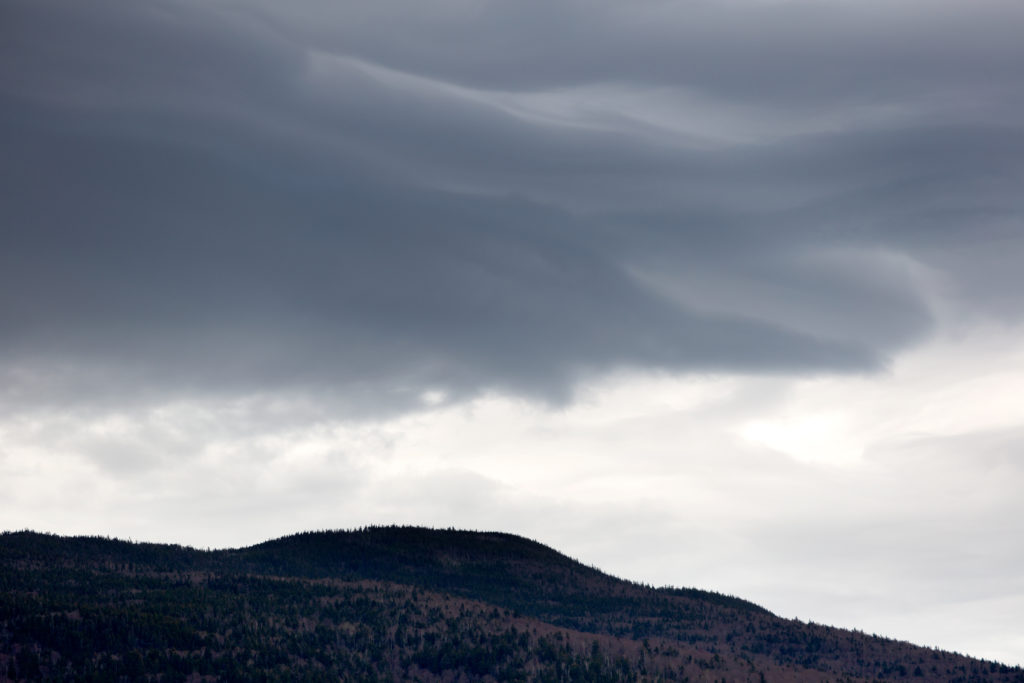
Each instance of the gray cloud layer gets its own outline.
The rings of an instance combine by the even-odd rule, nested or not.
[[[455,398],[493,389],[558,399],[582,376],[620,367],[779,372],[872,370],[934,329],[937,298],[986,314],[1019,317],[1018,287],[1024,146],[1020,3],[682,3],[472,2],[383,4],[227,2],[6,0],[0,25],[0,365],[8,403],[141,391],[249,391],[302,387],[338,391],[372,410],[410,405],[427,389]]]

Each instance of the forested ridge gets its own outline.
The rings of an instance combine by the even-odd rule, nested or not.
[[[611,577],[536,542],[507,534],[401,527],[372,527],[351,531],[307,532],[240,549],[210,551],[95,537],[62,537],[25,531],[0,533],[0,680],[171,681],[311,680],[528,681],[841,681],[876,680],[1024,682],[1023,670],[864,634],[779,618],[743,599],[692,589],[650,587]]]

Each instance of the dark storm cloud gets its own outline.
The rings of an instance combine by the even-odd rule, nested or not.
[[[819,104],[827,98],[862,103],[864,98],[948,90],[950,84],[984,91],[995,82],[1013,86],[1019,78],[1014,60],[1021,55],[1018,27],[1024,18],[1024,8],[1012,0],[984,0],[967,6],[956,0],[914,0],[895,4],[878,0],[858,3],[808,0],[697,0],[693,2],[652,1],[635,3],[527,0],[518,3],[457,1],[425,4],[412,1],[358,7],[324,1],[309,2],[312,11],[281,14],[262,1],[274,23],[327,50],[355,55],[394,68],[484,88],[530,89],[612,81],[689,87],[745,100]]]
[[[991,250],[960,259],[979,240],[1003,239],[997,252],[1016,251],[1021,209],[1012,180],[1021,178],[1024,136],[1013,115],[1021,94],[1011,73],[1024,56],[1006,27],[1020,10],[1000,3],[891,10],[876,4],[649,3],[627,14],[624,6],[563,3],[449,3],[430,7],[311,2],[286,8],[251,2],[33,2],[5,2],[0,38],[0,317],[0,355],[8,401],[49,400],[72,391],[257,391],[289,386],[336,390],[372,408],[406,405],[430,388],[457,397],[494,389],[558,398],[583,375],[626,366],[674,370],[849,371],[877,369],[891,353],[926,336],[933,323],[925,280],[931,267],[980,292],[988,281]],[[700,112],[684,103],[669,108],[685,131],[644,113],[663,106],[665,92],[699,100]]]

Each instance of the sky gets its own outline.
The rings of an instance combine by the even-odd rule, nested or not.
[[[394,523],[505,531],[533,538],[615,575],[656,585],[694,586],[739,595],[784,616],[867,631],[1013,664],[1024,664],[1024,260],[1024,5],[1017,0],[586,0],[295,1],[235,0],[0,0],[0,512],[0,528],[101,535],[210,547],[239,547],[296,531]]]

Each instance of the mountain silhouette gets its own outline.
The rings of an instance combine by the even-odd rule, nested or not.
[[[633,681],[639,680],[818,681],[893,680],[938,681],[1024,681],[1024,670],[856,632],[780,618],[744,599],[691,588],[656,588],[612,577],[534,541],[504,533],[389,526],[302,533],[244,548],[214,551],[96,537],[62,537],[25,531],[0,534],[0,679],[17,680],[170,681],[206,680]]]

